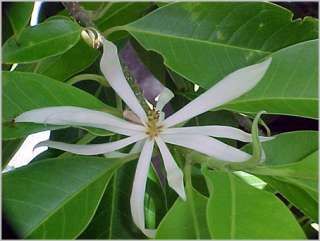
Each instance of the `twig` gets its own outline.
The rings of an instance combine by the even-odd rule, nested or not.
[[[89,15],[86,10],[82,8],[78,2],[61,2],[62,4],[73,18],[81,25],[85,27],[95,27],[95,25],[89,16]]]

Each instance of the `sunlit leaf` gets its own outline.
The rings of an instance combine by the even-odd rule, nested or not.
[[[238,177],[230,173],[218,171],[207,171],[206,174],[207,185],[209,186],[210,195],[207,207],[207,217],[210,233],[214,239],[303,239],[305,236],[301,228],[287,207],[273,194],[262,190],[257,189],[247,184]]]
[[[17,232],[24,238],[43,239],[75,239],[88,224],[94,213],[101,198],[107,184],[114,170],[120,166],[122,162],[118,160],[107,160],[103,158],[91,157],[74,157],[60,158],[42,160],[29,165],[4,174],[3,177],[3,208],[8,216],[10,217],[10,221]]]
[[[2,50],[3,51],[2,60],[5,63],[27,63],[36,61],[63,53],[75,45],[79,41],[81,28],[76,22],[60,19],[45,22],[32,27],[25,28],[21,33],[18,40],[13,37],[9,38],[5,43]]]

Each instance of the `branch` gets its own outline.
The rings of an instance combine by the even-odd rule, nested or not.
[[[85,27],[95,27],[95,25],[89,16],[88,12],[84,9],[82,8],[78,2],[61,2],[62,4],[73,18],[81,25]]]

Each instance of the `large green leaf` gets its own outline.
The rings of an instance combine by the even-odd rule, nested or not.
[[[117,29],[129,31],[145,49],[157,51],[164,57],[167,66],[192,82],[206,88],[211,86],[230,72],[253,63],[277,50],[296,43],[317,38],[318,23],[316,19],[306,17],[303,21],[299,20],[292,21],[293,14],[289,11],[274,4],[261,2],[239,3],[214,2],[206,3],[184,3],[180,2],[167,5],[136,21]]]
[[[197,226],[200,227],[198,237],[193,220],[189,200],[184,201],[178,198],[161,222],[157,230],[156,237],[158,239],[210,239],[209,233],[206,220],[206,212],[207,198],[195,190],[192,190],[193,192],[194,203],[196,211],[197,218],[196,222],[198,222]]]
[[[27,26],[30,20],[33,7],[34,3],[32,2],[11,2],[6,10],[6,14],[11,26],[15,36],[16,40],[18,40],[20,34],[23,29],[23,28]]]
[[[16,231],[24,238],[43,239],[72,239],[77,237],[88,224],[92,217],[96,209],[108,182],[114,170],[120,166],[122,162],[118,160],[106,160],[105,158],[72,156],[74,157],[49,159],[39,161],[7,173],[3,174],[3,207],[6,214],[9,218]]]
[[[283,203],[273,194],[262,190],[257,189],[245,183],[238,177],[230,173],[218,171],[207,171],[205,174],[210,193],[207,208],[207,219],[210,232],[213,238],[218,239],[303,239],[305,236],[301,228],[291,213]]]
[[[79,89],[42,75],[23,72],[3,72],[2,76],[3,94],[3,119],[4,123],[3,128],[3,139],[10,139],[19,138],[29,134],[48,129],[54,129],[63,128],[63,126],[51,126],[29,123],[14,123],[12,122],[15,117],[24,112],[33,109],[51,106],[76,106],[100,110],[110,112],[117,115],[119,113],[113,108],[106,105],[93,96]]]
[[[251,170],[252,173],[276,177],[279,180],[293,184],[303,189],[307,192],[316,200],[318,200],[317,196],[318,188],[318,152],[316,151],[300,161],[289,164],[273,166],[270,167],[266,166],[259,166]]]
[[[317,94],[318,84],[317,80],[318,72],[318,56],[317,52],[318,40],[311,40],[288,47],[272,54],[272,62],[267,72],[260,82],[250,91],[246,94],[234,100],[219,108],[242,112],[255,113],[264,110],[269,113],[302,116],[313,118],[318,118],[318,92]],[[193,99],[202,93],[189,92],[181,94],[189,99]]]
[[[272,62],[266,74],[256,87],[246,94],[222,107],[230,110],[244,112],[258,112],[263,109],[269,113],[302,116],[314,118],[318,118],[318,55],[317,51],[318,47],[318,40],[312,40],[288,47],[272,54]]]
[[[72,21],[60,19],[55,20],[51,20],[35,26],[26,28],[22,31],[18,40],[16,40],[13,36],[6,41],[2,50],[2,61],[5,63],[27,63],[36,61],[63,53],[75,45],[79,41],[81,28],[78,24]]]
[[[95,21],[95,23],[100,31],[106,31],[112,27],[118,26],[130,23],[143,16],[143,14],[146,10],[151,4],[147,2],[107,2],[104,7],[108,9]],[[127,33],[123,32],[119,33],[113,33],[110,40],[115,41],[121,39],[127,36]]]
[[[305,205],[312,207],[314,205],[314,201],[318,202],[318,132],[314,131],[298,131],[294,132],[283,133],[277,136],[274,140],[266,142],[262,144],[266,154],[266,159],[264,163],[247,171],[262,178],[266,175],[266,182],[270,180],[270,184],[275,186],[275,188],[279,188],[279,191],[283,190],[283,186],[286,182],[289,186],[293,185],[297,190],[291,190],[290,200],[294,203],[301,204],[300,197],[297,196],[302,194],[307,195],[303,198],[311,202]],[[243,149],[250,152],[250,146],[246,145]],[[305,210],[305,207],[298,206],[301,210]],[[284,190],[284,195],[287,195],[288,190]],[[316,216],[317,214],[313,212],[312,217]]]
[[[264,165],[271,167],[271,166],[275,166],[296,163],[294,162],[299,162],[311,154],[318,150],[318,131],[293,131],[295,132],[290,132],[278,134],[273,140],[261,143],[266,154],[266,159]],[[251,153],[251,146],[252,145],[248,144],[242,148],[245,152]]]
[[[260,178],[269,184],[278,192],[282,195],[297,208],[302,211],[305,215],[310,217],[313,221],[317,222],[318,218],[318,201],[313,198],[305,191],[301,188],[295,185],[291,184],[290,183],[281,181],[274,177],[262,175],[261,174]]]
[[[91,47],[87,45],[84,41],[80,40],[76,45],[61,55],[55,56],[44,60],[39,63],[34,70],[34,72],[45,75],[58,80],[63,81],[88,67],[95,61],[99,54],[98,50]]]
[[[144,236],[133,222],[130,209],[130,196],[136,164],[135,162],[129,162],[120,169],[116,171],[113,177],[108,185],[95,215],[90,224],[80,237],[82,239],[142,239]]]
[[[1,162],[2,168],[6,167],[9,162],[21,145],[24,140],[25,139],[13,139],[15,140],[11,140],[3,141],[2,144],[2,160]]]

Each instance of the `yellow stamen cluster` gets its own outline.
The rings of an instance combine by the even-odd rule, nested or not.
[[[148,120],[146,133],[149,137],[151,139],[158,136],[160,134],[162,127],[161,125],[158,125],[158,122],[160,115],[159,111],[152,109],[153,110],[149,110],[147,116],[148,116]]]

